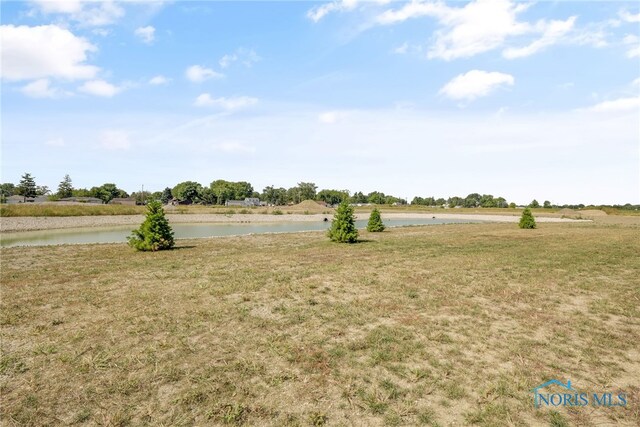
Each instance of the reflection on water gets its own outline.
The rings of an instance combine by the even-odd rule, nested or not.
[[[1,247],[24,246],[34,246],[68,244],[113,243],[125,242],[135,225],[107,227],[33,231],[14,233],[0,236],[0,243]],[[198,238],[220,236],[273,233],[326,230],[332,222],[314,221],[295,222],[256,223],[210,223],[172,224],[176,239]],[[384,221],[386,227],[480,222],[476,221],[449,219],[388,219]],[[360,230],[366,227],[367,220],[359,220],[355,223]]]

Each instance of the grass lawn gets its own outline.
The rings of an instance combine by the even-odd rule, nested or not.
[[[413,227],[360,235],[366,241],[353,245],[332,244],[321,232],[179,241],[177,250],[154,253],[135,253],[124,244],[2,249],[1,304],[2,358],[0,364],[2,425],[225,425],[433,425],[640,425],[640,229],[637,225],[541,224],[537,230],[520,230],[513,224],[478,224]],[[534,409],[532,388],[552,378],[571,382],[578,392],[626,392],[629,405],[615,408]]]

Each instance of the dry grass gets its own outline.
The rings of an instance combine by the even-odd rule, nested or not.
[[[640,292],[638,284],[640,237],[639,226],[579,224],[542,224],[538,230],[518,230],[514,224],[473,224],[403,228],[361,236],[367,241],[354,245],[330,244],[321,232],[181,241],[178,250],[156,253],[134,253],[124,244],[2,249],[2,309],[1,412],[4,425],[84,424],[89,425],[442,425],[639,425],[640,419]],[[575,387],[587,391],[624,390],[630,395],[628,408],[535,410],[529,389],[550,378],[571,379]]]

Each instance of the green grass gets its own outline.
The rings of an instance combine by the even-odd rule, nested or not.
[[[145,206],[113,205],[65,205],[43,204],[20,204],[8,205],[4,204],[0,206],[0,216],[5,217],[30,217],[37,216],[41,217],[46,216],[52,217],[65,216],[85,216],[108,215],[130,215],[141,214],[145,212]]]
[[[537,230],[519,230],[515,224],[474,224],[400,228],[378,233],[362,233],[363,242],[353,245],[330,244],[321,232],[179,241],[177,250],[137,254],[123,244],[1,249],[2,271],[0,388],[2,425],[88,424],[93,425],[432,425],[638,425],[640,421],[640,312],[638,278],[640,267],[640,230],[637,225],[543,224]],[[530,389],[551,378],[569,379],[581,392],[623,390],[630,396],[628,408],[534,409]]]

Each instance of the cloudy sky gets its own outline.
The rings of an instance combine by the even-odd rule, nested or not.
[[[141,188],[158,190],[188,179],[207,185],[214,179],[249,180],[258,191],[268,185],[290,187],[301,181],[315,182],[319,187],[368,192],[377,190],[403,197],[467,195],[472,192],[500,195],[518,203],[547,199],[555,203],[640,203],[640,8],[636,2],[515,2],[504,0],[477,0],[469,2],[412,1],[254,2],[45,1],[1,2],[2,96],[2,182],[17,182],[25,171],[34,174],[38,183],[55,188],[65,174],[70,174],[76,187],[90,187],[112,181],[129,192]]]

